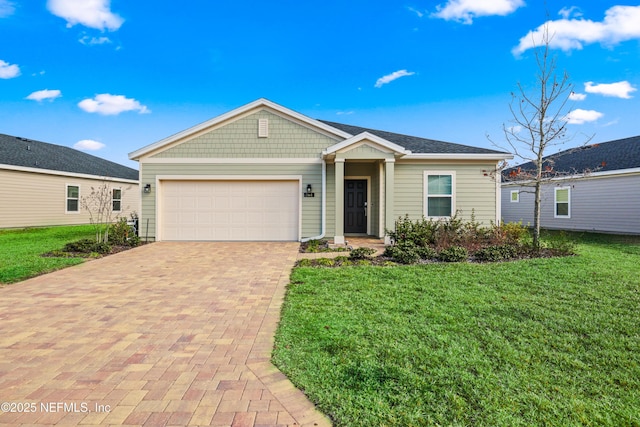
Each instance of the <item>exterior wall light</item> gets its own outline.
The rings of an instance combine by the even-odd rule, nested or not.
[[[150,193],[151,191],[151,184],[146,184],[143,189],[144,193]]]

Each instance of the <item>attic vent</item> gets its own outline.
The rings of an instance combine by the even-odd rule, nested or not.
[[[258,137],[263,138],[267,138],[269,133],[269,124],[268,119],[259,119],[258,122]]]

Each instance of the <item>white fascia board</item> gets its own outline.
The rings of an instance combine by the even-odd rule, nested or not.
[[[374,143],[398,154],[408,155],[412,152],[403,147],[371,133],[367,132],[363,132],[359,134],[331,146],[324,150],[322,154],[325,156],[330,155],[350,146],[366,140]]]
[[[627,175],[640,174],[640,168],[631,168],[627,169],[621,169],[608,171],[596,172],[584,174],[576,174],[559,177],[549,178],[543,178],[542,182],[544,183],[561,181],[566,180],[588,179],[603,178],[617,176],[623,176]],[[531,179],[527,180],[502,182],[502,186],[506,187],[511,186],[523,186],[533,184],[534,180]]]
[[[507,153],[484,154],[462,153],[411,153],[403,158],[403,160],[441,160],[445,159],[450,160],[500,160],[513,159],[514,155]]]
[[[141,160],[141,164],[271,164],[275,165],[282,164],[321,164],[323,159],[317,158],[247,158],[174,158],[152,157]]]
[[[48,175],[64,176],[68,177],[81,178],[104,181],[120,182],[134,184],[139,184],[139,180],[133,180],[114,177],[109,177],[87,174],[78,173],[54,170],[47,169],[35,168],[12,165],[0,164],[0,169],[43,174]]]
[[[348,138],[352,135],[289,109],[266,99],[261,98],[257,100],[187,129],[137,150],[128,154],[130,160],[137,160],[144,155],[184,138],[213,126],[260,107],[266,107],[302,122],[310,126],[318,128],[342,138]]]

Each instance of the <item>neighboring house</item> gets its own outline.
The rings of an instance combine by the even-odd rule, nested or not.
[[[541,224],[542,228],[629,234],[640,234],[640,136],[628,138],[563,151],[550,157],[552,162],[547,160],[544,165],[550,174],[569,174],[569,176],[554,178],[543,186],[541,210]],[[518,179],[522,173],[533,169],[533,163],[527,163],[518,167],[507,170],[503,173],[502,196],[502,210],[503,220],[507,222],[517,221],[533,224],[534,188],[525,186]]]
[[[83,224],[91,222],[88,212],[81,207],[82,198],[88,196],[93,188],[97,188],[105,182],[110,186],[112,208],[117,215],[128,216],[133,211],[139,211],[140,192],[138,186],[138,171],[67,147],[1,134],[0,136],[0,228],[42,226]]]
[[[316,120],[310,118],[264,99],[260,99],[244,106],[133,152],[128,156],[140,163],[141,185],[150,191],[142,194],[141,222],[142,238],[148,233],[150,240],[271,240],[292,241],[327,238],[339,244],[349,235],[385,236],[385,229],[393,229],[396,219],[407,214],[412,218],[447,218],[459,211],[467,219],[473,211],[477,220],[486,223],[499,220],[500,186],[491,176],[499,161],[512,156],[508,153]]]

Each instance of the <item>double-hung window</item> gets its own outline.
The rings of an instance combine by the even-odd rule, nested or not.
[[[79,212],[79,186],[75,185],[66,185],[66,213],[75,213]]]
[[[424,216],[430,218],[445,218],[452,217],[455,213],[455,172],[443,171],[424,171],[424,192],[425,196],[424,207]]]
[[[570,202],[570,187],[556,187],[554,190],[554,218],[570,218],[571,211]]]
[[[113,190],[112,188],[112,209],[114,212],[118,212],[122,210],[121,208],[122,200],[122,190],[118,188],[114,188]]]

